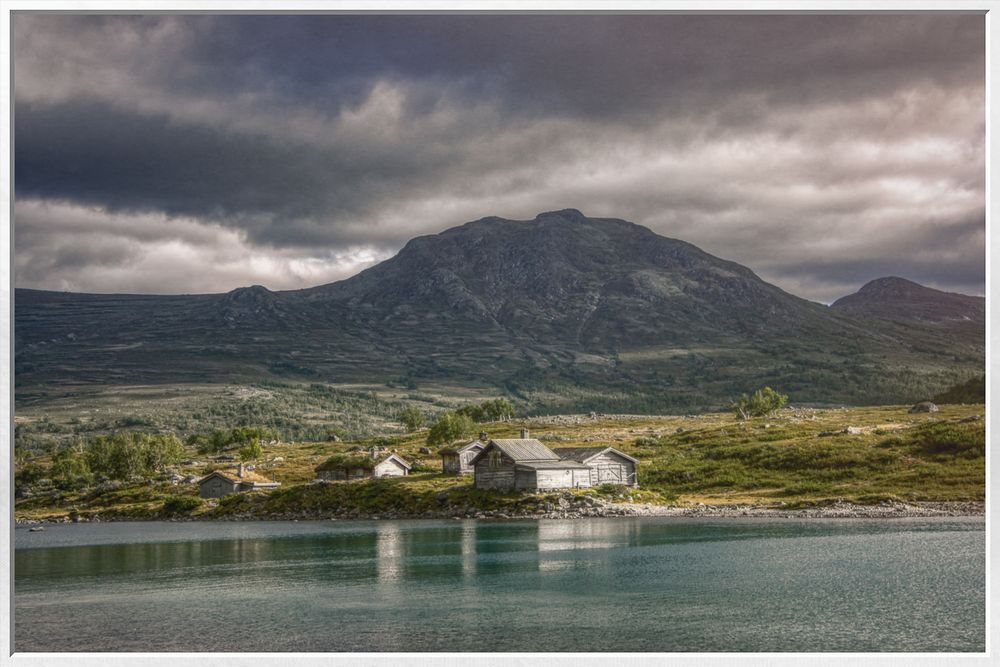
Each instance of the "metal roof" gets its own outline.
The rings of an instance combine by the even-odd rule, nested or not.
[[[494,439],[489,442],[496,446],[517,463],[535,461],[559,461],[559,456],[537,439]]]
[[[610,446],[605,446],[601,447],[572,447],[556,448],[552,451],[562,459],[568,459],[581,462],[582,463],[606,451],[610,451],[619,456],[638,464],[638,460]]]

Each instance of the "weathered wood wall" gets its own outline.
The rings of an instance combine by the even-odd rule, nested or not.
[[[376,465],[374,469],[374,477],[380,478],[385,477],[405,476],[407,473],[406,469],[401,466],[393,460],[387,460]]]
[[[217,476],[199,485],[199,496],[203,498],[212,498],[221,497],[238,491],[238,484]]]
[[[628,485],[633,486],[637,485],[636,467],[634,463],[610,452],[606,452],[586,462],[591,468],[591,484],[595,485],[607,483]]]
[[[474,472],[476,488],[487,489],[509,490],[515,488],[515,473],[514,462],[504,454],[499,462],[491,463],[488,456],[476,463]]]

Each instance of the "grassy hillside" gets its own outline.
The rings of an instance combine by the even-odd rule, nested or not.
[[[985,429],[983,405],[950,405],[933,414],[909,414],[904,406],[828,409],[790,408],[770,418],[738,423],[732,415],[720,413],[680,417],[562,416],[484,426],[492,437],[513,437],[523,426],[551,446],[612,445],[638,458],[641,489],[622,494],[620,489],[602,488],[577,493],[618,495],[635,501],[670,504],[785,503],[792,506],[836,499],[865,503],[894,499],[909,501],[981,500],[985,498]],[[83,516],[166,518],[165,503],[182,515],[216,516],[281,514],[295,511],[316,517],[351,510],[364,514],[383,512],[419,512],[449,508],[495,509],[548,502],[543,496],[487,493],[468,488],[472,479],[440,474],[440,458],[420,453],[426,433],[378,438],[416,465],[408,478],[312,484],[314,467],[329,456],[371,442],[282,443],[266,447],[258,472],[283,483],[279,490],[229,497],[220,503],[191,501],[189,508],[175,498],[197,496],[196,484],[172,484],[166,477],[129,484],[106,484],[82,491],[58,491],[42,479],[32,484],[28,496],[15,500],[17,519],[55,518],[77,513]],[[196,462],[176,468],[182,474],[200,474],[233,465],[190,452]],[[20,462],[44,473],[50,462],[45,456],[33,456]]]

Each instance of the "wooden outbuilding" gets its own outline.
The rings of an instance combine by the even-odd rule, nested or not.
[[[231,494],[262,489],[272,489],[278,487],[280,483],[269,480],[252,471],[247,470],[242,463],[236,470],[216,470],[203,477],[198,481],[199,487],[199,496],[203,498],[216,498]]]
[[[442,468],[444,473],[463,474],[470,474],[474,472],[471,462],[487,445],[487,433],[481,433],[480,438],[460,447],[446,447],[439,450],[442,460]]]
[[[527,490],[534,491],[561,488],[590,487],[590,467],[573,460],[564,460],[538,440],[529,438],[527,431],[523,431],[520,439],[493,439],[470,461],[474,471],[476,488],[500,490]]]
[[[612,447],[580,447],[556,448],[552,451],[563,460],[573,460],[587,466],[590,470],[590,486],[608,483],[630,486],[638,486],[637,472],[638,460]]]
[[[387,455],[373,456],[344,454],[332,456],[315,469],[317,479],[330,481],[403,476],[408,475],[413,466],[393,452]]]

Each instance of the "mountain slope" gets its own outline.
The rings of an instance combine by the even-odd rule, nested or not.
[[[885,277],[868,282],[856,293],[840,298],[830,306],[839,311],[901,322],[914,323],[962,334],[974,339],[984,336],[986,311],[985,298],[939,291],[899,277]]]
[[[114,384],[253,381],[271,377],[335,383],[399,381],[499,388],[535,405],[647,411],[721,405],[736,393],[767,383],[792,392],[795,399],[829,402],[890,402],[938,389],[983,367],[982,340],[954,340],[932,325],[898,324],[803,300],[765,282],[745,267],[709,255],[694,246],[622,220],[588,218],[574,210],[562,210],[521,221],[487,218],[411,241],[394,257],[345,281],[282,293],[255,286],[220,294],[179,296],[89,295],[17,290],[15,311],[16,381],[20,396],[83,383]]]

